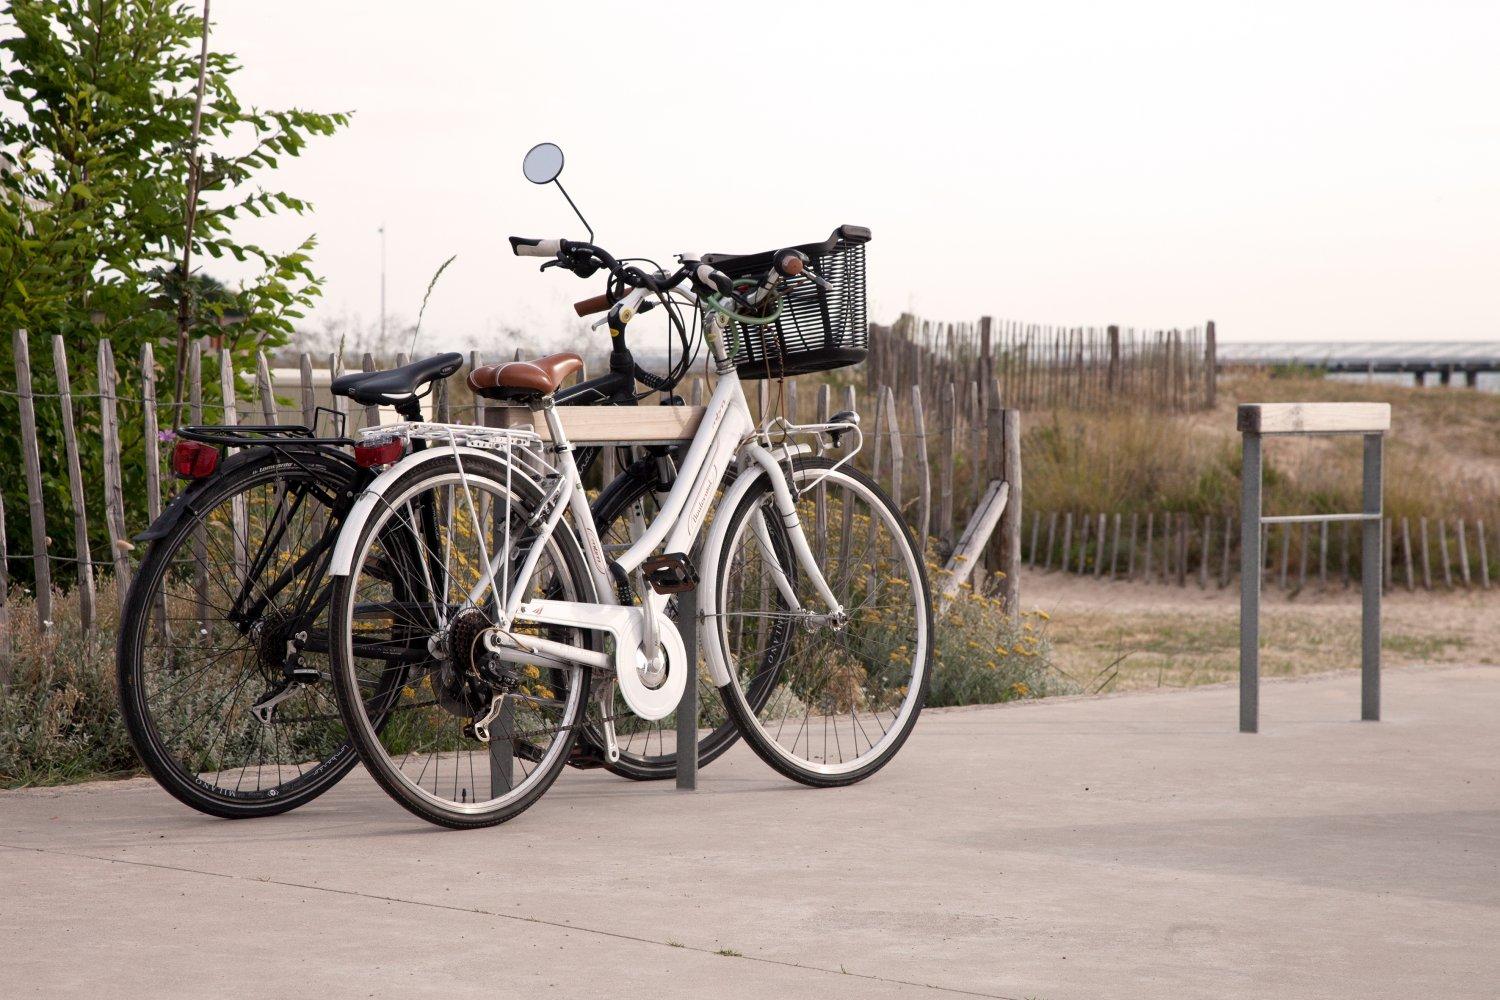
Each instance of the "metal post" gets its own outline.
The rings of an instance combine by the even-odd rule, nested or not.
[[[491,723],[492,736],[489,742],[490,792],[492,798],[499,798],[514,788],[514,734],[515,728],[513,698],[507,697],[502,704],[501,712]]]
[[[678,599],[678,618],[689,674],[676,714],[676,788],[680,790],[695,790],[697,785],[699,704],[698,699],[698,592],[694,589],[682,593]]]
[[[1384,566],[1382,521],[1383,435],[1376,433],[1364,435],[1363,494],[1362,597],[1362,682],[1361,719],[1369,721],[1378,721],[1380,717],[1380,665],[1382,570]]]
[[[1247,432],[1243,434],[1242,485],[1240,695],[1240,732],[1255,734],[1258,730],[1258,663],[1262,499],[1262,442],[1260,433]]]

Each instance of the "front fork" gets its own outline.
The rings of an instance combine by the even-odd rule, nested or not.
[[[791,544],[793,555],[811,581],[817,594],[829,610],[830,620],[839,621],[845,616],[845,611],[829,586],[807,540],[788,478],[782,466],[769,451],[758,443],[751,443],[745,449],[747,457],[762,467],[771,484],[773,495],[773,508]],[[767,526],[761,516],[752,519],[752,531],[765,556],[773,581],[792,611],[804,611],[796,597],[791,583],[776,557]]]

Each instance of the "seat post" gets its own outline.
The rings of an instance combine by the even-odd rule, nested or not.
[[[412,395],[395,403],[395,408],[398,414],[405,419],[412,422],[420,422],[423,418],[419,397]]]
[[[564,434],[560,417],[556,411],[553,394],[544,394],[527,403],[528,407],[533,413],[541,412],[548,428],[553,450],[558,452],[574,450]]]

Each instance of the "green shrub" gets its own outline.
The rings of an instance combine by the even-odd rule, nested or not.
[[[926,705],[934,707],[999,703],[1014,700],[1077,693],[1077,687],[1054,669],[1046,612],[1032,611],[1014,618],[1005,613],[998,597],[984,595],[966,584],[946,613],[938,619],[935,640],[936,664]]]

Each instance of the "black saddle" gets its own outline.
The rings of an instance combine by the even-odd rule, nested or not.
[[[329,388],[334,395],[344,396],[364,405],[395,405],[410,400],[417,391],[428,383],[451,376],[462,366],[463,356],[455,352],[448,352],[384,371],[349,373],[334,379]]]

